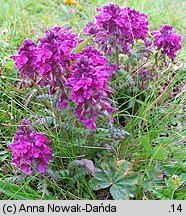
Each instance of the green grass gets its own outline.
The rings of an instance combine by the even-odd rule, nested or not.
[[[186,114],[184,108],[186,95],[184,91],[178,91],[185,81],[185,61],[184,39],[182,43],[183,47],[179,55],[181,65],[172,77],[171,67],[164,71],[162,76],[154,83],[148,86],[147,90],[130,89],[130,77],[125,74],[125,82],[119,86],[121,79],[114,80],[111,86],[113,88],[118,85],[119,87],[113,99],[118,102],[118,112],[114,114],[115,125],[131,134],[118,142],[110,136],[110,132],[104,126],[107,119],[100,121],[96,132],[92,132],[84,128],[81,123],[78,123],[71,110],[57,111],[53,108],[51,103],[39,98],[36,91],[30,98],[30,89],[19,90],[19,78],[16,73],[13,62],[9,57],[14,54],[25,38],[30,38],[35,41],[39,40],[46,28],[55,26],[68,27],[82,35],[82,30],[85,24],[94,17],[96,13],[95,9],[104,5],[107,1],[103,0],[81,1],[78,9],[67,6],[60,0],[1,0],[0,17],[0,143],[0,199],[103,199],[112,198],[107,189],[98,192],[93,190],[89,182],[90,176],[86,176],[77,170],[73,173],[66,168],[72,160],[88,158],[94,161],[97,167],[105,166],[112,174],[112,169],[117,169],[120,161],[130,161],[132,167],[127,171],[139,174],[135,199],[185,199],[186,189],[184,182],[186,178],[186,145],[185,141],[186,133]],[[24,118],[30,118],[32,122],[35,122],[34,126],[37,131],[47,132],[52,141],[51,145],[55,152],[46,176],[36,173],[32,176],[20,175],[16,168],[11,165],[11,154],[7,149],[7,144],[11,143],[19,121]],[[112,1],[122,6],[130,6],[148,14],[148,20],[150,24],[150,30],[158,29],[160,25],[169,23],[184,37],[185,33],[184,12],[186,5],[185,1],[179,0],[157,0],[151,1],[145,0],[141,1],[135,0],[123,1],[118,0]],[[177,187],[172,180],[172,175],[177,175],[182,183]],[[166,80],[170,80],[167,87],[159,95],[159,89],[165,85]],[[169,97],[173,89],[178,89],[173,98]],[[109,162],[113,165],[106,166]],[[121,118],[124,123],[121,126]],[[109,148],[104,144],[110,144]]]

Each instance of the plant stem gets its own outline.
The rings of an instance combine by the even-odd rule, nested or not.
[[[155,66],[158,66],[158,60],[160,59],[161,55],[158,57],[158,53],[159,53],[158,51],[155,55],[155,61],[151,68],[151,76],[152,74],[153,70]]]
[[[119,50],[116,46],[116,63],[118,66],[119,68]]]
[[[176,188],[173,189],[175,190],[173,190],[171,195],[171,199],[172,201],[176,190]]]

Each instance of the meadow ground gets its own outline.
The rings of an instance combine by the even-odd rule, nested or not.
[[[185,14],[186,3],[182,0],[147,0],[109,1],[118,4],[122,7],[129,6],[147,14],[148,18],[150,31],[159,29],[162,24],[171,24],[182,37],[182,47],[174,63],[162,71],[155,81],[142,88],[140,78],[132,79],[129,73],[118,73],[115,78],[110,81],[110,87],[114,92],[112,99],[114,106],[119,110],[113,114],[115,124],[109,124],[106,117],[97,122],[97,131],[92,131],[84,127],[73,114],[72,110],[68,109],[62,111],[56,110],[51,101],[51,97],[44,89],[41,96],[35,89],[19,89],[21,80],[10,56],[15,54],[25,38],[29,38],[36,42],[43,36],[44,30],[55,26],[68,27],[82,37],[84,26],[97,15],[96,9],[108,3],[104,0],[80,1],[77,7],[64,4],[62,0],[0,0],[1,5],[0,10],[0,199],[140,199],[155,199],[178,199],[182,200],[186,199],[186,109],[185,50]],[[18,124],[24,118],[30,118],[36,131],[47,132],[51,140],[50,146],[54,149],[53,157],[45,175],[35,172],[31,175],[27,175],[11,164],[12,153],[7,149],[7,145],[12,143]],[[87,159],[93,161],[95,166],[102,171],[95,174],[87,173],[86,167],[78,166],[69,167],[73,160]],[[122,62],[122,55],[120,61]]]

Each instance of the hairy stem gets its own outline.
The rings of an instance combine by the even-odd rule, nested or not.
[[[119,68],[119,50],[116,46],[116,63],[118,66]]]

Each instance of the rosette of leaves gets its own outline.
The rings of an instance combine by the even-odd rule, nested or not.
[[[135,195],[136,189],[136,185],[138,180],[138,176],[136,172],[131,171],[131,163],[127,161],[123,160],[120,161],[115,162],[111,161],[109,165],[107,164],[102,164],[101,169],[102,170],[94,175],[94,176],[89,182],[90,185],[93,190],[97,191],[108,188],[114,200],[127,200],[134,197]]]

